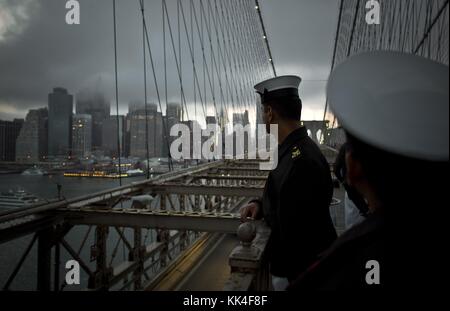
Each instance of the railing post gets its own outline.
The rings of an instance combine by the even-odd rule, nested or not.
[[[229,257],[229,262],[231,269],[231,276],[224,288],[225,291],[244,290],[250,290],[265,291],[270,290],[270,275],[268,269],[268,265],[265,256],[265,250],[270,234],[270,229],[261,221],[259,222],[249,222],[241,224],[238,229],[237,234],[241,242],[232,252]]]

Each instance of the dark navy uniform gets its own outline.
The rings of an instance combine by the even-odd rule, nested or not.
[[[359,163],[361,176],[352,181],[355,188],[360,180],[364,180],[365,196],[370,212],[366,220],[347,231],[336,240],[334,244],[295,281],[291,283],[289,289],[350,289],[371,288],[416,289],[441,284],[446,263],[439,263],[443,243],[438,238],[445,235],[445,227],[438,224],[439,207],[446,205],[448,195],[447,184],[441,181],[447,177],[449,153],[449,124],[448,120],[449,98],[449,67],[416,55],[387,51],[374,51],[355,55],[335,68],[328,80],[327,95],[331,108],[341,126],[345,129],[353,156],[348,158],[353,163]]]
[[[326,251],[321,256],[321,258],[314,263],[295,281],[288,287],[288,290],[330,290],[341,289],[370,288],[374,286],[366,281],[366,276],[370,269],[375,268],[367,263],[371,260],[376,260],[377,264],[383,268],[383,285],[386,281],[385,276],[386,269],[385,260],[385,244],[387,240],[385,219],[381,213],[372,214],[363,222],[356,225],[347,231]]]
[[[263,215],[272,231],[267,250],[271,267],[271,273],[276,276],[283,277],[293,280],[313,262],[321,252],[331,245],[337,236],[329,212],[329,206],[332,198],[333,188],[329,165],[318,147],[307,134],[306,127],[301,127],[293,132],[283,141],[278,150],[278,166],[269,174],[262,199]]]

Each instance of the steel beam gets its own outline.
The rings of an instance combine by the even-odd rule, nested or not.
[[[22,217],[53,210],[71,205],[78,207],[90,204],[104,201],[126,195],[132,195],[141,193],[143,188],[147,187],[154,184],[160,185],[165,182],[209,170],[223,164],[223,160],[214,162],[208,163],[182,170],[161,175],[151,180],[147,180],[133,183],[119,187],[98,192],[66,200],[57,201],[30,207],[13,209],[15,211],[0,212],[0,224],[12,220]]]
[[[142,228],[134,228],[134,248],[130,257],[131,260],[137,262],[137,267],[134,271],[133,275],[135,279],[134,288],[134,290],[140,290],[142,287],[142,280],[144,264],[142,256],[143,254],[143,249],[141,248],[142,242],[142,231],[141,233]]]
[[[96,271],[94,272],[94,276],[89,278],[89,288],[94,289],[107,289],[108,287],[109,281],[112,275],[112,268],[108,267],[107,260],[107,240],[109,232],[109,227],[98,223],[96,228],[96,232],[95,251]]]
[[[0,227],[0,244],[34,233],[38,231],[43,228],[53,225],[62,220],[53,216],[48,216],[33,215],[29,216],[26,216],[30,219],[25,218],[24,221],[17,224],[3,224]]]
[[[125,261],[117,266],[113,267],[113,275],[109,283],[109,287],[113,286],[122,280],[126,276],[130,273],[136,270],[140,264],[139,262],[135,261]],[[143,262],[145,262],[152,256],[162,251],[164,247],[164,243],[156,242],[149,245],[143,246],[142,257]],[[181,235],[177,233],[174,235],[170,236],[170,243]],[[144,268],[142,274],[147,273]]]
[[[55,253],[54,272],[54,291],[57,292],[59,291],[60,283],[60,266],[61,262],[60,251],[60,246],[59,242],[56,242],[55,247]]]
[[[51,226],[50,228],[46,228],[38,232],[38,259],[37,270],[37,287],[38,291],[51,291],[51,262],[52,258],[51,254],[52,244],[53,229]]]
[[[14,280],[16,276],[23,264],[32,248],[37,238],[37,234],[35,234],[32,239],[22,256],[21,258],[14,269],[3,288],[3,291],[8,291],[11,284]]]
[[[148,189],[151,193],[156,194],[175,194],[198,195],[218,195],[225,196],[248,197],[258,197],[262,196],[264,190],[263,186],[239,186],[233,187],[209,185],[196,185],[176,184],[170,183],[172,184],[166,184],[159,186],[154,186]]]
[[[268,172],[266,171],[260,170],[259,167],[255,166],[256,167],[242,166],[243,167],[237,166],[220,166],[216,168],[215,167],[213,171],[216,170],[237,171],[247,171],[245,172],[252,171],[261,173]]]
[[[212,174],[204,174],[200,175],[196,175],[192,177],[195,179],[209,179],[228,180],[238,179],[241,180],[258,180],[263,181],[267,179],[267,176],[254,176],[236,175],[232,175]]]
[[[212,232],[235,233],[240,223],[240,218],[238,214],[215,213],[173,212],[144,210],[118,209],[109,211],[101,210],[72,210],[66,212],[66,221],[71,224],[76,225],[97,225],[127,227],[156,228],[178,230],[190,230],[202,232]]]

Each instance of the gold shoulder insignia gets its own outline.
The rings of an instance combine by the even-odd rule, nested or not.
[[[301,154],[301,153],[297,146],[295,146],[292,151],[292,159],[294,159],[298,158]]]

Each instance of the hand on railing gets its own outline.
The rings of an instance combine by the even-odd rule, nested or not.
[[[253,201],[248,204],[244,206],[240,209],[241,219],[242,222],[245,222],[258,219],[262,213],[261,212],[261,207],[260,203],[256,201]]]

